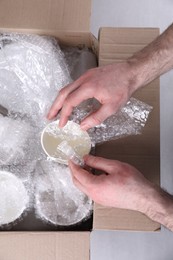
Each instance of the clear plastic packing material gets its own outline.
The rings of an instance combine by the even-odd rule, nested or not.
[[[84,162],[83,158],[80,157],[75,151],[68,143],[67,141],[63,141],[57,146],[57,150],[61,151],[62,153],[66,155],[69,160],[71,160],[76,164],[82,166],[84,166]]]
[[[140,134],[147,121],[149,114],[153,108],[145,103],[141,101],[134,98],[131,98],[124,107],[119,110],[116,114],[114,114],[108,118],[101,124],[95,127],[88,130],[89,135],[91,139],[93,146],[108,141],[127,136],[132,135]],[[94,100],[90,99],[90,100],[84,102],[80,105],[74,109],[72,114],[71,119],[78,123],[80,123],[82,119],[89,115],[92,112],[99,108],[99,103]]]
[[[29,162],[37,159],[42,158],[42,160],[45,156],[43,152],[42,151],[41,146],[39,140],[39,136],[38,129],[34,128],[30,123],[28,120],[25,120],[18,117],[15,118],[11,117],[4,117],[0,115],[0,165],[24,165]]]
[[[91,215],[92,211],[92,201],[83,193],[76,188],[73,183],[69,168],[66,166],[60,165],[52,161],[42,161],[37,164],[37,174],[36,176],[37,180],[35,183],[35,206],[37,215],[42,219],[47,221],[55,225],[67,226],[72,225],[79,223],[87,218]]]
[[[0,105],[7,109],[9,118],[4,118],[0,117],[1,124],[0,129],[0,139],[1,143],[0,152],[0,165],[5,164],[23,164],[33,160],[47,158],[41,149],[40,140],[41,129],[47,124],[46,115],[59,90],[65,85],[69,83],[71,80],[66,63],[64,59],[64,55],[60,49],[56,39],[52,37],[33,35],[29,35],[10,33],[0,34]]]
[[[54,38],[44,36],[9,33],[9,34],[0,34],[0,104],[7,108],[9,111],[13,111],[30,116],[36,125],[41,124],[42,119],[44,121],[45,116],[56,96],[58,92],[63,86],[68,84],[71,80],[66,63],[65,64],[64,56],[57,42]]]
[[[97,67],[97,60],[96,56],[92,51],[92,50],[86,47],[82,48],[77,47],[61,46],[63,52],[65,56],[65,59],[67,63],[70,74],[73,80],[75,80],[78,78],[89,69]]]
[[[152,107],[145,103],[138,100],[134,98],[131,98],[127,103],[120,111],[106,119],[102,124],[96,127],[94,132],[91,131],[91,135],[90,135],[93,143],[97,144],[102,143],[106,141],[114,140],[118,138],[120,138],[131,135],[136,135],[141,133],[142,129],[147,121],[149,114],[152,109]]]

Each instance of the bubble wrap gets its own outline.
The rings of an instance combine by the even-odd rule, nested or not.
[[[54,38],[35,35],[11,34],[1,34],[0,37],[0,104],[7,108],[10,111],[17,111],[18,113],[25,114],[31,117],[37,125],[43,120],[58,92],[64,85],[68,84],[71,80],[63,54]]]
[[[61,151],[61,152],[67,156],[68,160],[72,160],[75,164],[82,166],[84,166],[84,162],[83,158],[80,157],[75,151],[68,143],[67,141],[63,141],[57,146],[57,150]]]
[[[24,183],[28,193],[30,207],[32,207],[35,194],[33,186],[37,180],[32,173],[34,169],[37,176],[36,161],[46,159],[46,157],[41,148],[40,139],[41,131],[47,123],[45,117],[58,92],[64,85],[68,84],[71,80],[63,55],[55,39],[47,37],[42,37],[35,35],[9,34],[0,34],[0,105],[4,106],[8,111],[8,117],[4,117],[0,116],[0,165],[3,171],[11,172]],[[58,209],[63,210],[62,214],[69,215],[63,218],[58,224],[63,225],[70,225],[80,221],[89,215],[92,208],[92,202],[85,195],[80,192],[73,186],[72,181],[68,179],[66,182],[66,190],[67,198],[61,196],[61,191],[58,197],[58,191],[55,184],[52,187],[51,193],[56,193],[56,201],[52,201]],[[53,177],[50,178],[49,166],[47,176],[40,175],[39,179],[41,184],[48,177],[52,183],[54,183]],[[14,195],[12,191],[9,195],[9,199]],[[56,221],[49,219],[50,222],[57,224]],[[63,205],[63,198],[67,199]],[[56,164],[53,169],[51,166],[55,173]],[[67,169],[69,176],[70,179],[70,173]]]
[[[13,224],[13,225],[17,223],[18,221],[22,219],[23,215],[24,211],[26,215],[26,210],[28,209],[29,205],[29,195],[27,189],[24,184],[23,181],[14,174],[6,169],[1,169],[0,172],[0,226],[3,225],[8,226]]]
[[[37,161],[33,161],[23,165],[4,165],[0,166],[0,171],[4,171],[12,173],[15,176],[19,179],[21,180],[25,187],[26,188],[29,199],[28,200],[27,210],[31,210],[29,209],[33,206],[34,196],[34,182],[33,184],[34,173],[36,166]]]
[[[134,98],[131,98],[127,103],[120,111],[106,119],[103,123],[95,127],[88,130],[89,135],[91,139],[93,147],[96,144],[102,143],[106,141],[114,140],[126,136],[140,134],[142,129],[145,125],[149,115],[152,109],[152,107],[145,103],[141,101]],[[94,102],[96,101],[91,99],[84,102],[73,110],[71,117],[71,119],[78,123],[80,123],[82,119],[89,115],[91,112],[95,111],[98,107],[98,102]]]
[[[4,117],[0,115],[0,165],[23,165],[30,161],[44,157],[44,155],[42,151],[39,139],[39,135],[38,130],[31,126],[30,122],[28,121],[23,120],[19,118]]]
[[[85,195],[74,186],[70,172],[69,168],[65,166],[60,165],[51,161],[43,161],[38,163],[37,168],[37,173],[38,175],[36,184],[35,193],[35,205],[36,211],[38,215],[41,219],[45,220],[55,225],[67,226],[68,225],[73,225],[80,222],[84,219],[88,218],[92,212],[92,201]]]
[[[97,59],[96,55],[92,52],[92,50],[86,47],[82,48],[82,49],[77,47],[61,46],[63,52],[65,56],[65,59],[67,63],[70,74],[73,80],[75,80],[78,78],[85,72],[89,69],[96,67],[97,67]]]

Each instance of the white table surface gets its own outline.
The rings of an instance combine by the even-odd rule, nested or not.
[[[91,235],[91,260],[169,260],[173,260],[173,233],[162,227],[161,232],[154,233],[150,232],[108,231],[93,231]],[[124,27],[159,27],[161,32],[169,25],[173,22],[173,0],[92,0],[91,29],[92,33],[96,36],[98,35],[98,29],[103,26]],[[173,71],[172,71],[161,77],[160,97],[161,109],[161,186],[171,193],[173,194],[173,136],[173,110]]]

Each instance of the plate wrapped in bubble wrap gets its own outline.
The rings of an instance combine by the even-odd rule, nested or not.
[[[76,224],[90,216],[92,212],[92,200],[90,199],[83,193],[76,188],[73,183],[69,168],[67,166],[61,165],[51,161],[42,161],[37,164],[37,172],[36,176],[37,180],[35,183],[35,205],[36,211],[39,217],[53,224],[63,226],[72,225]]]
[[[32,177],[33,179],[32,173],[35,168],[36,162],[32,162],[24,166],[18,165],[0,166],[0,226],[2,226],[2,230],[5,229],[9,229],[20,222],[27,214],[33,204],[33,192]]]

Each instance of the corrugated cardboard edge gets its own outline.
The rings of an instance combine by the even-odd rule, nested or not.
[[[160,153],[159,130],[159,80],[157,79],[146,87],[138,91],[134,96],[153,106],[153,110],[150,116],[149,121],[143,131],[143,135],[145,135],[145,139],[143,139],[142,135],[138,136],[134,136],[107,143],[102,147],[96,147],[96,154],[100,156],[112,159],[116,159],[127,162],[133,165],[143,172],[147,178],[154,182],[159,183],[158,176],[160,169]],[[101,66],[115,62],[119,62],[131,56],[135,52],[140,50],[158,36],[159,32],[159,29],[153,28],[101,28],[99,35],[99,65]],[[155,231],[160,228],[160,224],[152,221],[144,215],[138,212],[105,207],[95,204],[94,209],[94,219],[93,228],[101,230],[132,230],[151,231]],[[149,141],[146,142],[147,137]]]
[[[33,232],[35,233],[29,232],[18,232],[10,233],[10,237],[8,232],[1,232],[0,241],[0,259],[3,260],[89,260],[90,256],[89,257],[90,251],[90,232]]]

